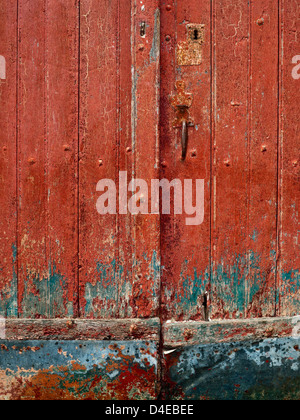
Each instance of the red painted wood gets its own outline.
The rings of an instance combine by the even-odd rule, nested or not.
[[[211,47],[210,31],[211,15],[209,2],[200,2],[192,1],[188,2],[162,1],[161,6],[162,13],[161,44],[162,51],[161,78],[161,177],[169,180],[180,179],[183,183],[185,179],[205,179],[205,219],[203,224],[199,226],[186,226],[186,215],[161,215],[161,250],[163,271],[162,272],[162,311],[164,319],[174,318],[178,320],[195,319],[203,319],[202,299],[205,291],[209,290],[210,268],[210,139],[211,63],[210,51]],[[171,105],[170,97],[176,93],[175,82],[181,80],[186,83],[186,91],[192,93],[194,98],[190,113],[195,123],[195,127],[189,128],[189,138],[188,153],[185,161],[181,161],[181,130],[172,128],[175,112]],[[193,66],[181,66],[177,65],[176,50],[177,43],[187,40],[187,23],[205,24],[205,41],[203,46],[202,61],[201,65]]]
[[[248,155],[249,160],[248,193],[248,277],[246,286],[245,305],[246,317],[272,317],[275,313],[276,279],[277,219],[277,153],[278,119],[278,39],[276,35],[278,28],[278,5],[276,1],[270,0],[265,0],[258,2],[252,2],[250,12],[250,36],[251,43],[249,52],[251,60],[249,71],[250,78],[249,107],[249,134],[250,132]]]
[[[78,189],[77,185],[78,155],[78,53],[79,41],[78,14],[78,0],[47,0],[46,7],[46,50],[47,58],[46,67],[47,71],[45,83],[47,98],[46,122],[47,126],[47,175],[46,186],[48,190],[47,202],[48,222],[49,271],[50,293],[49,309],[48,314],[50,318],[78,316],[78,208]]]
[[[280,164],[279,169],[279,214],[278,218],[279,226],[279,263],[278,282],[279,286],[278,303],[278,313],[284,315],[298,315],[300,311],[300,276],[299,272],[300,262],[299,235],[299,201],[300,197],[299,182],[300,169],[299,140],[300,136],[299,115],[299,103],[300,99],[299,80],[292,79],[292,71],[295,66],[292,62],[293,57],[299,54],[300,47],[299,34],[300,29],[299,4],[286,0],[281,0],[280,5],[280,12],[281,26],[280,37],[281,41],[280,56],[280,113],[281,119],[279,143]]]
[[[160,19],[159,0],[148,0],[141,2],[137,0],[132,3],[132,34],[133,38],[132,53],[133,76],[132,83],[132,137],[133,167],[132,171],[134,179],[142,179],[148,183],[148,194],[151,199],[150,185],[151,179],[159,179],[159,134],[160,60]],[[160,297],[160,215],[132,215],[132,252],[133,258],[131,299],[130,303],[134,317],[153,317],[158,315]],[[145,22],[145,36],[141,32],[141,22]]]
[[[78,93],[77,76],[78,70],[77,13],[77,4],[75,0],[68,1],[19,3],[19,95],[20,99],[19,116],[19,226],[19,241],[18,245],[19,263],[19,309],[21,317],[58,317],[73,316],[77,314],[77,222],[77,189],[76,185],[78,128],[77,118],[78,112]]]
[[[17,211],[16,202],[16,112],[17,98],[16,83],[17,61],[17,3],[13,0],[1,0],[0,5],[0,54],[5,58],[6,64],[6,80],[0,80],[0,198],[1,196],[0,238],[0,316],[7,317],[17,317],[17,256],[16,251],[17,247],[16,230]]]
[[[128,170],[128,182],[132,176],[150,180],[154,177],[157,171],[154,167],[158,152],[158,140],[157,129],[158,121],[157,106],[158,100],[159,38],[159,13],[157,5],[152,2],[145,2],[143,11],[139,3],[110,2],[101,3],[89,0],[81,2],[81,50],[80,161],[80,305],[82,317],[108,318],[128,316],[150,317],[156,314],[158,307],[158,298],[159,272],[156,266],[159,265],[159,216],[135,216],[130,220],[127,215],[113,215],[99,216],[95,207],[98,196],[96,185],[100,179],[110,179],[118,182],[119,170]],[[145,39],[140,36],[140,24],[145,20],[147,28]],[[131,81],[131,64],[135,68]],[[132,43],[127,38],[132,30]],[[149,156],[153,164],[149,165]],[[101,47],[98,40],[102,40]]]
[[[80,198],[80,223],[79,227],[80,243],[80,267],[79,271],[80,291],[80,312],[83,317],[94,318],[102,318],[117,317],[118,312],[119,280],[117,229],[117,220],[116,215],[100,216],[96,210],[96,203],[98,196],[96,189],[98,181],[105,178],[115,180],[117,176],[118,167],[116,146],[119,136],[119,128],[118,112],[120,107],[118,103],[119,95],[119,53],[118,30],[119,13],[118,2],[89,0],[85,0],[80,2],[80,54],[81,60],[80,83],[80,156],[79,188]],[[127,31],[130,31],[130,19],[127,23]]]
[[[299,14],[297,2],[262,0],[248,3],[238,0],[177,2],[172,0],[138,1],[55,0],[6,2],[0,1],[0,53],[7,61],[7,80],[0,80],[0,187],[2,216],[0,220],[0,316],[38,318],[80,317],[95,318],[146,318],[161,315],[162,319],[187,320],[203,320],[202,298],[206,290],[210,292],[210,315],[213,319],[291,316],[299,314],[299,126],[298,122],[299,82],[292,77],[293,57],[299,54]],[[118,181],[120,171],[128,171],[128,183],[132,177],[150,181],[156,178],[205,179],[205,218],[202,226],[186,226],[186,216],[133,215],[125,214],[100,216],[96,210],[98,180],[106,178]],[[175,93],[175,81],[186,82],[186,89],[194,98],[190,111],[196,127],[189,127],[188,154],[185,161],[181,160],[180,130],[172,127],[175,112],[171,105],[171,98]],[[188,23],[204,24],[205,32],[201,64],[188,66],[177,64],[176,46],[187,39]]]
[[[49,293],[49,249],[47,245],[48,232],[47,207],[47,192],[46,155],[47,146],[46,135],[46,103],[45,80],[46,76],[45,45],[45,1],[35,0],[29,2],[19,1],[19,58],[18,91],[19,100],[18,113],[19,122],[18,127],[18,198],[19,202],[18,223],[18,253],[19,275],[18,281],[19,287],[19,312],[21,317],[47,317]]]
[[[245,299],[248,282],[248,254],[247,250],[248,238],[248,217],[249,147],[249,53],[249,11],[247,3],[242,1],[233,2],[229,0],[222,2],[215,2],[214,39],[214,95],[213,106],[215,130],[213,152],[212,207],[212,247],[213,266],[212,295],[213,305],[212,314],[213,318],[243,318],[245,314]]]
[[[129,29],[129,22],[131,22],[131,7],[130,2],[121,2],[119,4],[119,14],[120,18],[118,23],[119,39],[118,37],[119,53],[119,71],[118,75],[120,88],[118,94],[118,101],[120,105],[118,109],[118,119],[120,127],[117,142],[118,146],[117,161],[117,167],[122,171],[126,171],[131,175],[133,168],[132,137],[131,106],[131,90],[132,76],[131,67],[132,63],[131,50],[131,37],[128,36],[128,29],[131,33],[131,26]],[[118,227],[118,252],[119,264],[122,269],[118,279],[120,292],[118,298],[118,315],[122,318],[131,317],[133,313],[131,302],[131,294],[127,292],[132,281],[132,269],[133,265],[132,248],[132,220],[130,214],[117,215]],[[121,190],[118,186],[118,194]]]

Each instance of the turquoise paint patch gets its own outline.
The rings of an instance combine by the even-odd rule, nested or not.
[[[156,251],[154,251],[150,263],[149,261],[147,257],[148,256],[144,256],[145,260],[149,263],[149,276],[148,274],[147,280],[151,281],[153,285],[152,289],[153,293],[153,297],[157,297],[157,287],[159,286],[161,274],[161,261]]]
[[[7,318],[18,318],[18,292],[17,269],[17,248],[16,244],[12,244],[12,270],[13,272],[11,281],[7,285],[7,278],[3,278],[3,284],[5,284],[5,287],[1,289],[0,298],[0,316]],[[3,270],[0,266],[0,275]]]
[[[67,290],[69,281],[66,277],[61,274],[57,268],[54,262],[49,268],[50,276],[49,280],[49,284],[51,303],[49,310],[49,314],[51,318],[61,317],[62,316],[73,317],[74,314],[73,309],[73,302],[67,302]]]
[[[253,302],[254,298],[263,288],[267,283],[267,277],[269,274],[262,268],[260,255],[250,250],[249,254],[243,255],[236,255],[233,261],[235,262],[230,266],[223,261],[217,266],[213,276],[212,283],[217,295],[217,299],[221,299],[225,306],[223,310],[231,312],[237,312],[236,316],[242,318],[243,318],[247,307],[246,305]],[[266,304],[268,299],[272,294],[275,306],[275,280],[274,282],[274,287],[269,287],[270,293],[265,296],[265,302]],[[273,268],[275,272],[276,262],[276,254],[275,252]]]
[[[87,317],[104,317],[102,318],[121,316],[131,316],[133,309],[130,304],[132,297],[133,276],[132,271],[126,270],[114,258],[110,264],[98,262],[96,266],[96,284],[87,283],[85,287],[85,313]],[[153,252],[151,259],[145,253],[143,256],[149,267],[146,271],[150,273],[147,277],[152,286],[153,300],[158,299],[157,291],[160,281],[161,262],[157,252]],[[134,272],[142,263],[133,256],[132,268]],[[141,288],[141,296],[144,291]]]
[[[289,314],[294,315],[299,315],[300,311],[300,269],[294,269],[296,270],[291,270],[287,272],[281,272],[281,281],[279,294],[281,298],[284,298],[284,302],[285,308],[282,308],[284,312],[287,308]]]
[[[25,288],[22,303],[23,316],[27,318],[33,318],[40,317],[44,318],[69,317],[73,317],[73,303],[69,304],[66,300],[67,286],[68,280],[57,269],[55,264],[49,263],[48,277],[42,277],[38,274],[33,276],[27,268],[27,279],[25,282]]]
[[[120,276],[124,271],[123,267],[119,267],[115,259],[109,264],[105,264],[98,262],[96,266],[97,275],[96,279],[96,284],[87,283],[85,289],[85,298],[86,302],[85,309],[86,316],[93,316],[105,318],[116,314],[119,291],[119,280]]]
[[[250,237],[254,242],[258,242],[257,241],[259,234],[255,229],[253,233]]]
[[[150,53],[150,63],[159,61],[160,49],[160,11],[158,8],[155,12],[155,16],[154,31],[152,46]]]
[[[292,293],[294,294],[299,293],[300,285],[300,273],[299,269],[294,269],[296,270],[291,270],[288,272],[282,272],[281,277],[283,285],[282,284],[283,290],[282,289],[281,292],[282,296],[287,294],[287,292]]]
[[[194,268],[194,272],[193,275],[188,275],[184,274],[187,269],[188,264],[188,260],[186,260],[183,267],[181,274],[181,287],[175,291],[175,299],[176,311],[178,315],[185,314],[189,314],[189,316],[196,316],[199,312],[199,308],[202,304],[202,298],[206,290],[206,287],[209,283],[210,274],[210,270],[208,269],[203,273],[198,273],[197,268]]]

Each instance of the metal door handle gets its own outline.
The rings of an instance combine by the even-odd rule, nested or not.
[[[184,120],[182,122],[182,160],[185,160],[187,154],[188,136],[188,127],[187,122],[188,121]]]
[[[171,97],[171,103],[176,112],[176,117],[173,123],[173,127],[177,128],[182,130],[182,137],[181,141],[182,145],[182,158],[183,162],[186,159],[188,146],[188,126],[194,126],[194,121],[190,116],[189,109],[193,102],[193,94],[185,92],[185,81],[177,81],[176,84],[177,93]]]

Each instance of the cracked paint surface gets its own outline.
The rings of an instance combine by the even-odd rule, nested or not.
[[[158,371],[157,358],[157,344],[149,342],[85,342],[71,341],[67,342],[29,341],[22,342],[12,341],[0,341],[0,399],[27,400],[97,400],[124,399],[128,400],[153,399],[157,397],[157,375]]]
[[[169,399],[238,400],[298,400],[300,396],[300,357],[299,350],[300,338],[284,338],[282,339],[272,339],[246,343],[239,342],[227,344],[203,345],[190,346],[184,349],[178,349],[165,357],[164,398]]]

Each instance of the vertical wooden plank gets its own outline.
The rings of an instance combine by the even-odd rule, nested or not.
[[[0,96],[0,193],[1,200],[0,237],[0,253],[1,257],[0,266],[0,316],[5,317],[17,317],[18,313],[17,306],[17,248],[16,225],[17,218],[16,207],[16,104],[17,100],[16,89],[17,65],[17,2],[13,0],[0,0],[0,47],[1,63]]]
[[[18,244],[19,254],[19,308],[20,316],[31,318],[47,317],[47,303],[50,299],[49,281],[49,251],[47,247],[47,240],[48,236],[47,227],[48,223],[47,216],[46,157],[47,141],[46,143],[45,68],[45,2],[38,0],[29,1],[19,0],[19,81],[18,85],[19,93],[19,137],[18,141],[19,185],[18,193],[19,201],[19,240]]]
[[[249,199],[248,234],[248,278],[246,284],[245,309],[247,317],[266,317],[275,315],[276,281],[276,246],[277,242],[276,227],[277,205],[277,166],[278,108],[278,36],[278,2],[273,0],[251,1],[250,19],[251,23],[250,78],[251,82],[250,91],[250,116],[249,173],[248,195]]]
[[[189,319],[200,320],[204,319],[203,301],[204,293],[210,289],[210,198],[211,124],[211,16],[210,2],[191,2],[161,1],[162,18],[161,97],[161,170],[160,179],[165,178],[169,180],[179,179],[184,186],[184,179],[190,179],[194,181],[194,199],[195,197],[195,179],[205,179],[205,212],[203,224],[196,226],[186,226],[186,214],[178,215],[161,215],[161,250],[163,271],[162,276],[163,295],[162,300],[162,314],[164,319],[185,320]],[[188,153],[185,160],[180,159],[182,155],[181,140],[181,129],[172,128],[175,117],[175,112],[171,104],[171,98],[176,92],[175,81],[182,81],[186,83],[186,92],[193,94],[193,103],[190,109],[190,114],[196,126],[188,128],[189,132]],[[201,63],[196,65],[180,65],[179,58],[176,51],[178,45],[188,41],[188,24],[204,25],[204,41],[202,46]]]
[[[37,318],[75,316],[73,305],[77,306],[76,288],[77,268],[77,193],[76,184],[78,129],[77,117],[78,111],[78,95],[77,74],[78,68],[77,27],[77,14],[76,1],[62,2],[26,2],[21,0],[19,4],[20,25],[19,36],[20,69],[19,76],[19,142],[18,146],[19,178],[19,298],[20,316]]]
[[[119,27],[118,32],[119,36],[118,40],[119,44],[118,53],[119,72],[118,76],[119,84],[119,89],[117,101],[119,105],[117,113],[119,129],[117,142],[119,146],[117,159],[118,159],[117,169],[128,173],[128,178],[133,172],[133,160],[134,155],[132,147],[131,99],[132,87],[132,63],[131,50],[132,38],[129,33],[131,30],[131,13],[132,7],[130,2],[119,1]],[[117,216],[118,226],[118,241],[119,263],[120,268],[118,278],[119,285],[118,314],[119,318],[129,318],[133,316],[132,294],[131,292],[133,261],[132,240],[132,216],[128,213],[126,214],[120,214]],[[118,193],[124,194],[124,187],[121,187],[117,184]]]
[[[80,21],[80,51],[81,61],[80,84],[80,186],[80,300],[81,316],[91,318],[105,318],[116,317],[118,297],[117,224],[116,215],[99,215],[96,210],[96,203],[98,196],[96,189],[98,181],[102,179],[108,179],[115,180],[118,169],[117,158],[118,118],[117,114],[118,82],[117,74],[118,70],[117,58],[118,52],[118,1],[105,0],[101,2],[94,0],[81,0]]]
[[[133,168],[132,176],[136,179],[142,179],[148,183],[148,196],[151,200],[150,186],[152,179],[159,179],[159,132],[160,64],[160,17],[159,0],[146,0],[142,1],[134,0],[132,4],[132,65],[133,69],[132,86],[132,132]],[[132,215],[133,266],[132,291],[132,297],[131,301],[134,317],[140,317],[144,318],[157,316],[160,302],[160,216],[156,214],[142,214]],[[149,204],[148,211],[152,212]]]
[[[245,316],[245,298],[248,275],[248,256],[247,252],[248,236],[248,214],[249,126],[248,122],[249,114],[248,96],[249,82],[248,74],[249,52],[249,8],[247,2],[240,0],[234,2],[230,0],[225,0],[221,2],[215,1],[214,6],[214,98],[213,104],[215,137],[213,147],[213,181],[212,200],[213,204],[212,221],[212,247],[213,268],[212,291],[212,318],[241,318]]]
[[[300,309],[300,275],[299,271],[300,261],[299,236],[299,200],[300,196],[299,185],[300,166],[299,157],[299,141],[300,135],[299,112],[299,103],[300,99],[299,80],[293,78],[293,69],[297,66],[293,62],[293,57],[299,55],[300,45],[299,37],[300,29],[300,4],[296,1],[280,0],[280,9],[281,26],[280,37],[281,43],[280,50],[281,80],[280,89],[280,118],[281,123],[280,130],[280,149],[279,192],[280,203],[279,210],[279,261],[278,284],[279,288],[278,305],[278,313],[283,316],[299,315]]]
[[[119,170],[128,171],[128,181],[125,188],[132,177],[141,177],[146,180],[152,179],[156,171],[154,167],[158,152],[158,137],[157,133],[158,117],[157,105],[158,101],[159,25],[158,4],[114,1],[106,1],[104,5],[94,1],[81,1],[81,31],[80,170],[80,304],[82,316],[100,318],[151,316],[157,313],[159,297],[158,293],[159,277],[159,225],[157,216],[138,215],[131,218],[126,214],[101,216],[96,211],[97,198],[96,185],[100,179],[115,180],[119,194]],[[145,36],[141,37],[140,30],[142,21],[146,22],[147,31]]]
[[[78,47],[78,0],[46,0],[46,52],[47,56],[46,67],[46,77],[47,107],[46,111],[47,137],[47,175],[46,184],[48,192],[47,197],[49,231],[47,240],[49,244],[49,288],[50,294],[48,315],[52,318],[77,316],[78,257],[77,202],[78,130]]]

